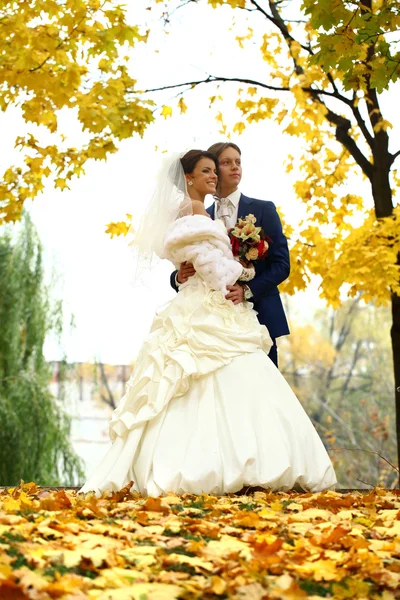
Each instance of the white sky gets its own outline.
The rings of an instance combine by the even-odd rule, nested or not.
[[[131,252],[124,239],[112,240],[104,233],[107,222],[123,219],[126,213],[138,213],[149,198],[160,155],[155,149],[176,151],[196,147],[205,148],[222,139],[207,100],[213,89],[204,87],[184,98],[190,109],[181,117],[177,110],[169,120],[159,119],[148,130],[143,140],[134,138],[123,143],[119,152],[106,162],[90,163],[86,169],[86,176],[72,182],[70,191],[58,192],[47,186],[44,193],[33,202],[30,210],[45,248],[47,269],[56,271],[58,282],[55,293],[64,300],[67,315],[74,314],[76,326],[72,333],[64,335],[63,346],[69,361],[88,361],[94,358],[110,363],[128,363],[133,360],[150,325],[155,309],[176,294],[169,286],[170,263],[161,264],[148,288],[137,288],[132,283],[134,267]],[[174,27],[168,37],[157,31],[157,20],[153,23],[154,43],[161,51],[152,55],[151,48],[144,46],[134,53],[133,71],[143,87],[200,78],[207,72],[229,76],[241,74],[255,79],[263,66],[255,50],[239,50],[228,27],[230,10],[215,11],[196,5],[175,15]],[[244,173],[240,189],[248,195],[274,201],[294,223],[300,218],[301,208],[291,186],[297,174],[288,176],[283,165],[288,153],[295,154],[300,142],[282,134],[277,125],[266,120],[250,126],[239,138],[231,138],[242,148]],[[0,149],[0,169],[9,164],[15,137],[26,130],[16,110],[0,115],[2,138]],[[308,306],[318,302],[315,289],[296,298],[301,314],[306,315]],[[232,115],[227,90],[221,92],[227,100],[220,107],[232,124],[240,119]],[[50,339],[46,346],[47,359],[60,358],[60,348]],[[130,3],[131,19],[140,18],[148,2],[144,0],[142,4]],[[80,133],[69,116],[64,115],[65,127],[70,135],[79,139]],[[400,125],[393,101],[387,103],[387,118]],[[177,103],[176,92],[167,92],[164,96],[166,104]],[[195,29],[192,22],[193,9],[197,11]]]

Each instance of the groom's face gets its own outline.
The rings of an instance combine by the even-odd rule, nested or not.
[[[238,151],[231,147],[227,147],[219,156],[219,182],[221,187],[229,189],[232,191],[236,190],[241,180],[242,174],[241,157]]]

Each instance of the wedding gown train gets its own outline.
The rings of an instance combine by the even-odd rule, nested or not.
[[[167,492],[218,495],[238,491],[247,485],[284,490],[299,486],[305,490],[316,491],[335,486],[336,478],[332,464],[320,438],[301,405],[282,375],[267,356],[272,343],[266,327],[259,324],[255,312],[249,303],[234,305],[224,297],[226,281],[236,281],[237,275],[230,259],[222,274],[213,267],[225,263],[214,252],[219,243],[210,244],[210,238],[221,239],[216,223],[199,216],[180,219],[174,229],[174,237],[168,255],[177,263],[185,257],[195,263],[197,274],[189,279],[170,303],[156,314],[151,330],[142,347],[124,396],[113,414],[110,425],[111,447],[81,491],[94,491],[119,490],[132,480],[134,489],[146,496],[158,496]],[[188,249],[187,233],[181,234],[189,218],[189,229],[204,230],[196,239],[196,251]],[[229,258],[229,249],[222,248],[221,252]],[[214,290],[217,286],[213,277],[218,279],[220,289]]]

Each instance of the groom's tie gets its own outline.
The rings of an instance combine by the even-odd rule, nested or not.
[[[229,221],[232,213],[231,209],[232,205],[231,201],[227,198],[216,198],[215,203],[216,201],[217,213],[217,218],[221,219],[226,227],[229,228]]]

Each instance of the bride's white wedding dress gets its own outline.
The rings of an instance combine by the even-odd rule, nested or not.
[[[272,343],[266,327],[259,324],[255,312],[247,302],[237,305],[225,300],[226,286],[235,283],[242,269],[233,258],[228,237],[221,224],[197,214],[177,220],[167,234],[165,240],[165,256],[176,264],[186,260],[194,263],[197,273],[184,284],[171,302],[156,314],[151,330],[142,347],[124,396],[113,414],[110,426],[111,447],[81,491],[119,490],[132,480],[134,488],[144,495],[157,496],[167,492],[220,495],[241,490],[245,485],[287,490],[296,487],[316,491],[335,486],[336,478],[330,459],[314,427],[286,381],[267,355]]]

